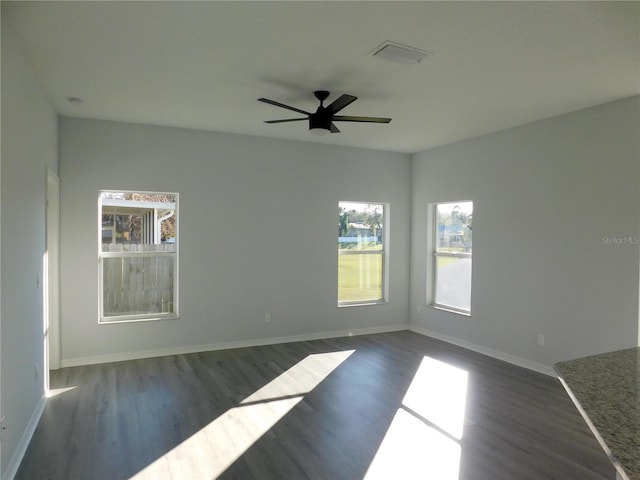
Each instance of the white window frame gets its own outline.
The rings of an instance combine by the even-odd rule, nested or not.
[[[432,234],[430,239],[431,245],[431,265],[430,265],[432,284],[429,293],[431,306],[438,309],[468,316],[471,316],[471,308],[467,309],[456,306],[436,302],[436,295],[438,283],[438,258],[467,258],[472,259],[472,252],[454,252],[438,251],[438,218],[437,211],[439,205],[453,205],[463,203],[471,203],[473,206],[473,201],[469,200],[462,200],[460,201],[446,201],[434,203],[430,205],[431,224]]]
[[[179,194],[175,192],[151,192],[138,190],[134,191],[120,190],[100,190],[98,194],[98,296],[98,324],[105,324],[159,320],[179,317],[179,307],[178,268],[179,248],[178,233],[179,227],[178,200]],[[103,207],[102,193],[132,193],[174,195],[176,200],[172,206],[176,216],[175,245],[175,250],[167,252],[124,251],[120,252],[102,252],[103,241],[102,237],[103,227],[102,223]],[[104,316],[104,268],[104,259],[111,258],[128,258],[157,257],[173,257],[173,312],[159,312],[111,316]],[[109,200],[105,202],[110,207],[117,208],[119,203],[123,208],[131,210],[132,201]],[[139,207],[166,209],[168,204],[160,202],[155,203],[141,201]],[[158,237],[157,225],[154,225],[153,238]],[[115,230],[111,236],[115,244]]]
[[[340,200],[337,204],[346,203],[381,205],[383,209],[382,215],[383,243],[381,250],[342,250],[338,249],[338,263],[340,255],[369,255],[373,254],[382,256],[381,287],[381,291],[382,297],[378,299],[372,299],[353,301],[342,301],[338,300],[337,306],[341,308],[345,307],[373,305],[379,305],[388,303],[389,293],[388,289],[389,235],[389,216],[390,204],[385,202],[350,200]],[[337,278],[338,284],[338,294],[339,292],[339,269]]]

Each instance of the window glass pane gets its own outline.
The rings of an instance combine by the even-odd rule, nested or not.
[[[103,316],[138,315],[158,313],[174,313],[173,300],[174,256],[159,256],[103,258]]]
[[[339,219],[338,246],[339,250],[383,250],[383,242],[384,208],[382,204],[375,204],[348,202],[339,202]]]
[[[445,203],[436,205],[436,220],[437,224],[436,241],[436,251],[441,252],[463,252],[470,253],[472,244],[472,218],[473,206],[472,202],[461,202],[457,203]]]
[[[338,221],[338,303],[343,304],[372,301],[380,301],[384,299],[383,275],[384,255],[384,205],[375,203],[339,202]]]
[[[121,317],[126,320],[151,318],[157,314],[177,315],[177,219],[177,194],[140,192],[100,192],[101,209],[99,213],[101,220],[100,233],[100,268],[101,320],[116,321]]]
[[[472,236],[473,202],[450,202],[435,205],[434,234],[435,253],[433,277],[434,281],[433,296],[433,304],[448,307],[470,313],[471,293],[472,259]]]
[[[437,267],[436,278],[435,303],[442,305],[449,306],[465,310],[470,310],[472,258],[463,258],[442,256],[436,258]]]
[[[382,291],[382,266],[383,254],[361,254],[357,255],[338,255],[338,302],[352,302],[381,300],[383,298]]]

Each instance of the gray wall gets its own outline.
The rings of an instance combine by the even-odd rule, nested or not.
[[[30,421],[35,421],[33,415],[44,394],[44,357],[42,281],[37,285],[37,275],[42,279],[45,244],[45,208],[46,166],[57,172],[57,118],[15,34],[3,18],[2,23],[2,84],[1,211],[2,226],[1,233],[0,327],[1,345],[1,410],[6,419],[6,429],[2,434],[2,471],[4,475],[18,448],[27,446],[19,444]],[[35,364],[39,364],[39,375],[35,374]]]
[[[407,327],[408,321],[410,204],[410,159],[408,155],[245,136],[62,117],[60,121],[61,218],[62,365],[149,353],[176,351],[301,335]],[[98,325],[97,198],[99,189],[179,191],[180,320]],[[390,202],[390,297],[387,305],[337,308],[337,210],[339,200]],[[264,312],[272,313],[272,323],[265,324]]]
[[[638,345],[638,244],[640,210],[639,185],[639,97],[634,97],[416,154],[412,164],[412,232],[411,321],[414,326],[459,342],[524,359],[545,366],[552,366],[556,361]],[[474,200],[474,247],[471,318],[426,307],[428,251],[427,208],[428,203],[452,200]],[[537,346],[538,333],[545,335],[545,347]]]

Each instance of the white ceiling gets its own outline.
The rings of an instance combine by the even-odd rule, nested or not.
[[[364,2],[240,2],[2,2],[2,11],[21,39],[56,110],[62,115],[211,130],[403,152],[414,152],[640,93],[640,2],[410,2],[388,1]],[[340,113],[345,115],[388,116],[394,120],[389,124],[338,123],[341,133],[318,137],[309,132],[305,121],[270,125],[262,120],[299,117],[296,113],[255,101],[262,96],[312,112],[318,104],[311,93],[319,88],[332,91],[329,101],[346,92],[360,98]],[[368,54],[385,39],[433,52],[419,65],[404,65],[374,58]],[[67,97],[84,98],[82,106],[69,105]]]

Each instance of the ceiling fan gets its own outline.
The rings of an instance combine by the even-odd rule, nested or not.
[[[338,133],[340,131],[333,122],[338,121],[376,123],[389,123],[392,119],[377,117],[349,116],[335,115],[358,98],[355,96],[344,94],[325,107],[323,102],[329,97],[330,92],[322,90],[314,92],[315,97],[320,101],[320,105],[314,114],[297,108],[264,98],[259,98],[258,101],[273,105],[297,112],[308,116],[301,118],[274,120],[269,120],[264,122],[269,124],[309,120],[309,130],[315,133]]]

